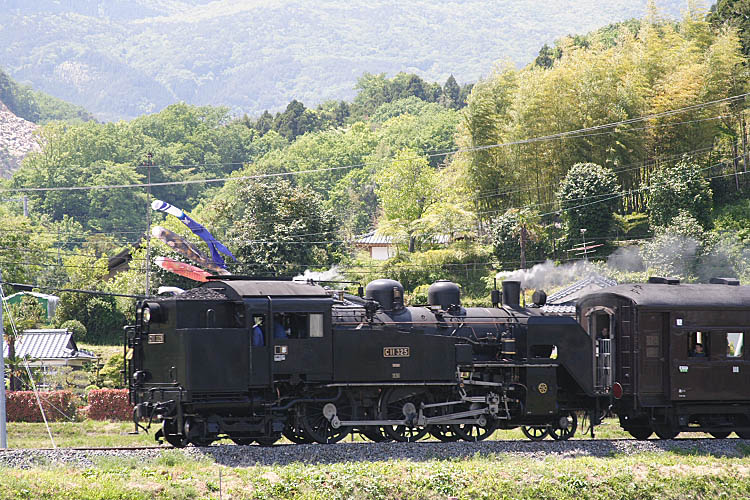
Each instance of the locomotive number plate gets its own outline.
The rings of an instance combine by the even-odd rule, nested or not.
[[[148,339],[148,344],[163,344],[164,342],[164,334],[149,334]]]
[[[389,358],[402,357],[410,357],[410,347],[383,347],[383,357]]]

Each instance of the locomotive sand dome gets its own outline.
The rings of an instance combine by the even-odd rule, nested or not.
[[[428,304],[432,306],[440,306],[442,309],[447,310],[451,308],[451,306],[460,306],[460,287],[456,284],[448,280],[438,280],[428,288]]]
[[[404,305],[403,299],[404,291],[402,284],[397,281],[389,279],[377,279],[367,284],[365,291],[365,298],[376,301],[384,311],[398,310],[403,309]]]
[[[549,433],[556,439],[567,439],[576,432],[578,413],[585,412],[596,426],[604,409],[609,406],[611,385],[608,378],[594,378],[599,356],[585,331],[573,318],[544,316],[540,309],[519,307],[519,282],[504,282],[503,304],[496,307],[461,307],[459,286],[444,280],[429,287],[430,304],[425,307],[404,307],[403,286],[398,281],[381,279],[367,284],[365,298],[328,290],[312,283],[221,277],[180,295],[147,299],[137,304],[136,323],[128,332],[128,346],[133,352],[127,364],[130,397],[139,419],[162,425],[157,435],[175,446],[207,444],[226,437],[239,444],[271,444],[282,436],[299,443],[333,443],[356,431],[374,441],[413,441],[429,434],[441,440],[481,440],[498,428],[522,427],[530,438],[539,439]]]

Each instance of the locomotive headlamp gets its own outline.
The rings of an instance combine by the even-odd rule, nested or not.
[[[142,316],[144,324],[148,324],[152,322],[161,322],[161,309],[159,304],[155,303],[146,303],[143,308]]]

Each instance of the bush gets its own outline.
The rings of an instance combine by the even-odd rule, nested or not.
[[[564,178],[557,194],[563,211],[562,216],[565,223],[567,240],[578,244],[581,239],[580,229],[588,230],[586,237],[590,240],[602,240],[611,233],[614,226],[613,213],[620,203],[620,190],[616,176],[612,170],[592,163],[579,163],[572,166]]]
[[[654,172],[650,180],[650,193],[648,201],[648,208],[652,226],[667,226],[671,224],[672,219],[684,211],[697,220],[703,228],[708,228],[711,223],[711,213],[713,202],[711,189],[698,166],[687,161],[681,161],[677,165]]]
[[[133,406],[129,403],[128,391],[125,389],[103,389],[90,391],[88,395],[88,417],[95,420],[131,420],[133,413]]]
[[[79,321],[74,319],[72,319],[63,322],[60,326],[60,328],[67,330],[73,333],[74,340],[80,341],[86,338],[87,331],[85,325]]]
[[[43,422],[44,420],[40,411],[36,397],[33,391],[12,391],[7,393],[6,408],[7,420],[14,422]],[[39,393],[40,398],[46,417],[48,421],[57,421],[74,419],[76,410],[73,401],[73,394],[69,391],[56,391],[54,392],[43,392]]]

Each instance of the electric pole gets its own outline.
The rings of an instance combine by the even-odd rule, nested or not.
[[[145,267],[146,282],[145,295],[147,298],[150,294],[150,251],[151,229],[151,178],[152,152],[147,154],[148,161],[147,176],[147,227],[145,237],[146,237],[147,249]]]
[[[0,449],[7,449],[7,434],[6,423],[7,419],[6,412],[6,400],[5,377],[4,348],[4,333],[3,320],[4,294],[0,288],[0,374],[2,374],[2,379],[0,385]],[[2,286],[2,270],[0,270],[0,287]]]

